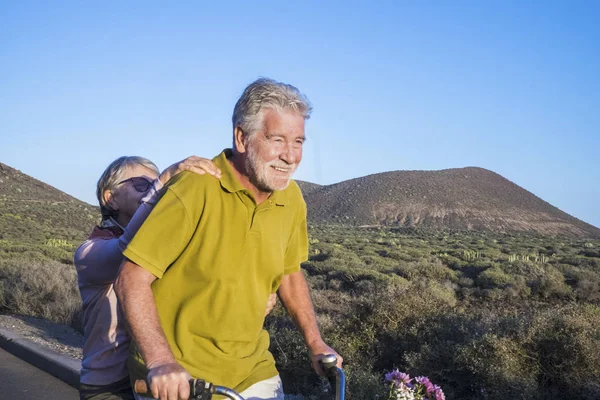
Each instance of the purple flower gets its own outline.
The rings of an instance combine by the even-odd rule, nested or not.
[[[385,380],[389,382],[393,382],[395,386],[400,386],[401,382],[403,384],[409,384],[411,380],[410,376],[408,374],[401,372],[397,369],[385,375]]]
[[[436,399],[434,400],[445,400],[445,396],[442,390],[438,385],[434,385],[433,387],[436,397]]]
[[[395,378],[398,373],[399,375],[399,371],[397,370],[395,370],[385,374],[385,380],[389,382],[395,381]]]
[[[424,376],[419,376],[415,378],[415,379],[417,383],[425,385],[430,382],[428,377]]]
[[[426,390],[426,394],[428,395],[434,392],[434,386],[430,381],[428,377],[423,376],[415,377],[415,381],[419,384],[420,384],[424,386]]]

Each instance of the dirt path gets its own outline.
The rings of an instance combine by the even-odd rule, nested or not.
[[[79,332],[68,326],[54,323],[41,319],[29,317],[0,314],[0,326],[13,332],[27,339],[58,352],[78,359],[82,358],[83,337]]]

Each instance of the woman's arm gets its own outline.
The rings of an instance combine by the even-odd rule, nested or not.
[[[148,216],[159,199],[159,191],[165,183],[174,176],[183,171],[189,171],[200,174],[208,173],[220,179],[221,172],[210,160],[195,156],[191,156],[166,168],[155,181],[129,223],[124,229],[124,233],[120,237],[108,238],[93,238],[84,242],[76,252],[74,258],[74,262],[78,273],[80,285],[98,285],[112,283],[116,278],[123,258],[122,253]]]
[[[123,258],[122,253],[152,210],[158,199],[158,191],[162,186],[161,182],[157,179],[145,198],[142,201],[128,225],[124,228],[124,233],[119,237],[106,238],[100,237],[90,239],[83,243],[76,252],[74,257],[74,261],[78,274],[80,285],[99,285],[112,283],[116,278]]]

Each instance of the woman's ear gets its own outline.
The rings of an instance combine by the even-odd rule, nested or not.
[[[119,208],[118,204],[115,200],[112,191],[108,189],[104,191],[103,196],[106,205],[111,209],[115,211],[117,211]]]

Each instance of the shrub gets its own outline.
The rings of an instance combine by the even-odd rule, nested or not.
[[[600,355],[598,351],[600,347],[600,307],[593,305],[572,305],[540,313],[534,320],[529,336],[530,340],[529,346],[537,358],[542,373],[539,377],[540,391],[548,398],[562,398],[595,399],[600,398],[600,386],[597,381],[600,374]]]
[[[3,291],[1,309],[6,312],[44,318],[54,322],[66,324],[81,329],[80,322],[80,314],[81,302],[78,290],[76,273],[73,267],[54,261],[38,261],[27,259],[13,259],[11,260],[0,260],[0,279]]]
[[[474,381],[481,385],[482,393],[482,398],[503,400],[508,398],[515,399],[529,399],[534,398],[537,390],[537,378],[539,373],[538,366],[524,351],[520,343],[514,339],[507,337],[501,337],[494,333],[487,333],[479,338],[475,338],[467,344],[461,346],[457,349],[455,361],[459,368],[463,368],[471,373]]]
[[[477,283],[484,288],[505,288],[511,285],[515,284],[515,278],[511,275],[505,273],[499,266],[494,266],[482,272],[477,278]]]

